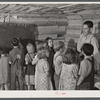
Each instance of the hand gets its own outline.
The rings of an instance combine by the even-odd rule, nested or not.
[[[24,68],[24,72],[26,69],[26,65]]]
[[[25,64],[28,65],[28,61],[27,60]]]
[[[78,82],[76,85],[79,86]]]
[[[36,54],[34,58],[37,58],[37,56]]]
[[[17,59],[21,59],[20,55],[18,53],[17,58]]]

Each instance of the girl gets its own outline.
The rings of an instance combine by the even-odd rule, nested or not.
[[[53,86],[54,91],[55,90],[55,86],[54,77],[54,67],[53,60],[55,52],[54,50],[53,39],[49,37],[47,37],[46,40],[47,45],[49,53],[49,55],[48,59],[47,59],[50,67],[50,71],[51,79]]]
[[[38,60],[36,66],[35,81],[35,89],[38,90],[51,90],[52,88],[51,80],[49,79],[51,79],[49,71],[49,65],[47,59],[48,55],[49,57],[49,52],[48,51],[44,45],[44,44],[39,43],[37,47],[38,53],[37,51],[37,56]]]
[[[34,87],[35,81],[35,65],[32,65],[32,61],[35,56],[35,50],[36,52],[35,46],[35,42],[34,45],[30,42],[29,42],[26,47],[27,48],[27,52],[28,52],[25,57],[25,62],[27,66],[26,68],[25,75],[26,73],[25,77],[25,81],[27,86],[28,86],[28,90],[30,90],[30,86],[33,85]]]
[[[65,46],[64,42],[60,41],[59,41],[55,44],[55,48],[54,46],[56,52],[54,56],[54,63],[55,69],[55,73],[54,77],[56,90],[58,90],[59,84],[60,75],[62,67],[62,54],[63,54],[65,50]]]
[[[47,44],[43,41],[39,41],[37,42],[36,43],[36,48],[38,52],[42,47],[43,47],[47,48]],[[37,64],[38,60],[39,60],[37,56],[37,54],[36,54],[34,59],[32,61],[32,65],[33,65]]]
[[[1,52],[0,65],[0,83],[1,87],[0,87],[2,91],[4,86],[5,91],[6,90],[8,90],[8,86],[9,78],[8,71],[9,73],[9,68],[8,57],[5,51],[5,50],[2,49]]]
[[[60,79],[59,86],[59,90],[75,90],[76,86],[77,79],[78,75],[77,76],[78,72],[78,64],[77,66],[78,62],[78,58],[76,53],[73,49],[69,49],[69,47],[65,52],[63,56],[63,61],[61,74]]]

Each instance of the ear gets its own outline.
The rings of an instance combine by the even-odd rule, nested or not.
[[[95,28],[90,28],[90,32],[92,33],[95,33]]]
[[[12,42],[11,45],[12,46],[13,46]]]

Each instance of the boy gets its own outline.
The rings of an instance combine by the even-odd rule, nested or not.
[[[20,90],[23,90],[23,72],[22,59],[23,61],[22,57],[24,57],[23,54],[23,49],[18,46],[21,46],[18,39],[17,38],[13,38],[11,42],[11,43],[13,47],[14,48],[10,51],[9,56],[9,63],[11,66],[11,90],[16,90],[16,79],[18,79],[19,87]]]
[[[84,56],[84,58],[81,62],[80,65],[79,74],[79,78],[77,84],[77,85],[80,91],[81,90],[93,90],[94,84],[94,71],[95,73],[94,68],[94,60],[92,56],[94,49],[92,45],[88,43],[87,43],[83,44],[83,45],[81,49],[82,52]]]

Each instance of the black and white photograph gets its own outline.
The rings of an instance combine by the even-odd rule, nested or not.
[[[24,3],[16,2],[13,3],[9,2],[4,3],[0,2],[0,90],[3,91],[33,91],[56,91],[55,93],[57,95],[64,95],[67,93],[63,92],[61,94],[57,91],[67,91],[72,90],[77,91],[81,90],[90,91],[100,91],[100,3],[88,2],[86,3],[72,2],[22,2]]]

